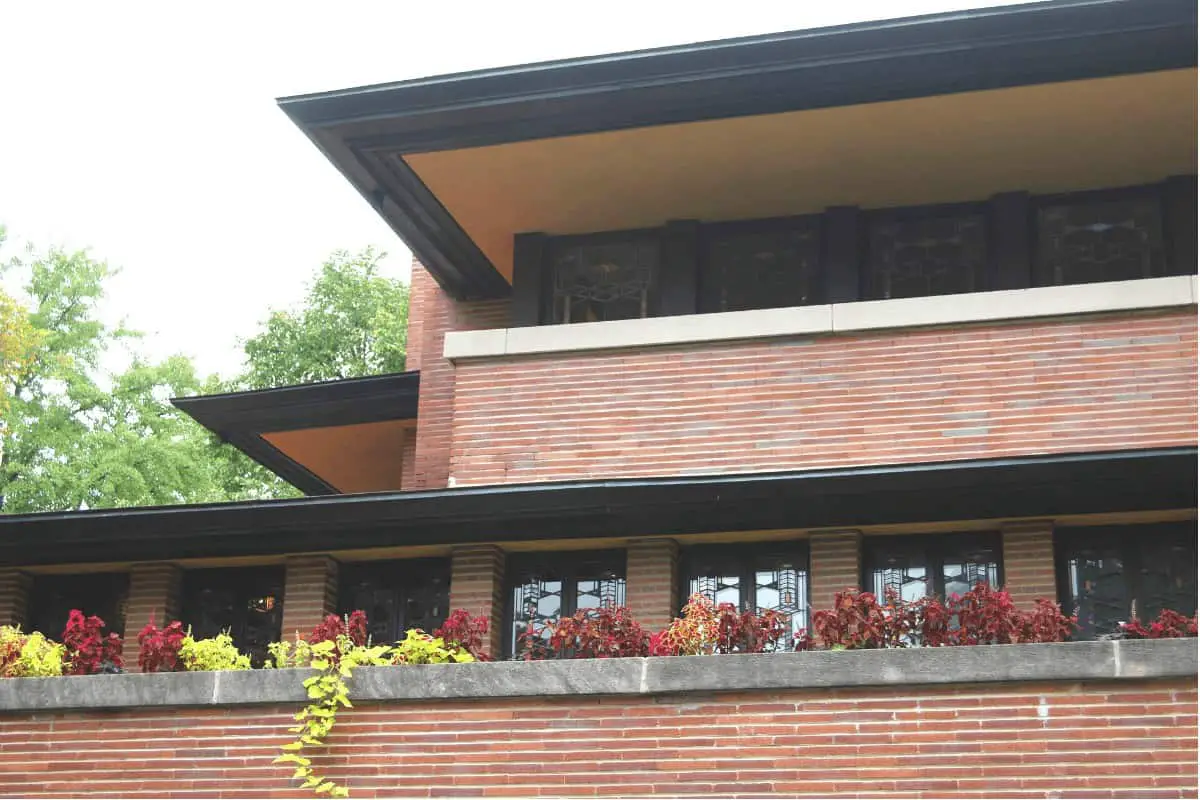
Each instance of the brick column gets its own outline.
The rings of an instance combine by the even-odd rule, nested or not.
[[[679,611],[678,590],[678,545],[673,539],[639,539],[631,542],[627,548],[626,603],[635,618],[648,630],[662,630]]]
[[[285,581],[280,639],[287,641],[293,641],[297,632],[304,638],[330,613],[336,613],[337,603],[338,563],[327,555],[289,557],[285,563]]]
[[[836,593],[846,588],[861,587],[861,533],[855,530],[814,533],[810,538],[810,599],[812,610],[832,609]]]
[[[1030,609],[1037,598],[1056,599],[1056,582],[1053,541],[1053,523],[1049,519],[1005,525],[1002,529],[1003,564],[1005,584],[1017,606]]]
[[[139,672],[137,661],[139,647],[137,640],[138,633],[152,618],[160,629],[167,623],[180,618],[181,607],[182,570],[175,564],[163,562],[134,564],[130,570],[123,653],[126,672]]]
[[[450,610],[464,609],[472,616],[485,616],[489,621],[489,638],[486,651],[496,659],[503,651],[501,645],[503,632],[505,554],[500,548],[490,545],[459,547],[452,552]]]
[[[28,618],[28,610],[29,596],[32,580],[30,575],[15,569],[0,570],[0,625],[25,626]]]

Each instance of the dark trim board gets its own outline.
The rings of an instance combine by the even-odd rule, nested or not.
[[[260,555],[412,545],[677,535],[705,532],[927,523],[956,520],[1021,518],[1196,508],[1197,449],[1189,448],[1093,453],[773,473],[486,486],[403,493],[395,492],[225,504],[0,516],[0,566],[141,560]]]
[[[506,281],[411,170],[395,167],[403,155],[647,126],[803,110],[1190,67],[1197,65],[1197,9],[1193,0],[1054,0],[1044,2],[863,23],[472,72],[279,99],[279,105],[390,224],[448,292],[460,299],[503,297],[510,291]]]
[[[263,433],[397,420],[416,420],[420,379],[418,371],[250,391],[172,399],[172,403],[219,437],[308,495],[338,495],[339,491],[262,438]]]

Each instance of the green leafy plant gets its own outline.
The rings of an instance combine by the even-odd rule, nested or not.
[[[41,633],[35,632],[27,634],[22,632],[19,627],[0,626],[0,677],[50,677],[64,675],[66,652],[65,646],[48,639]]]
[[[223,632],[212,638],[198,640],[193,637],[189,628],[188,634],[182,640],[179,652],[179,660],[185,671],[249,670],[251,665],[249,656],[239,653],[228,631]]]
[[[294,764],[293,779],[301,781],[300,788],[311,789],[318,795],[333,797],[348,797],[349,793],[347,788],[316,774],[309,758],[304,755],[305,747],[321,747],[335,724],[338,708],[351,708],[348,683],[355,667],[366,665],[386,665],[392,663],[391,648],[385,645],[375,646],[356,645],[344,632],[332,640],[326,640],[309,645],[310,667],[317,670],[317,674],[303,681],[310,701],[294,718],[298,724],[288,730],[298,737],[282,747],[282,752],[273,763]]]
[[[455,644],[445,642],[442,638],[433,636],[417,629],[409,629],[406,634],[406,638],[398,642],[391,650],[391,664],[424,664],[469,663],[478,660],[464,648]]]

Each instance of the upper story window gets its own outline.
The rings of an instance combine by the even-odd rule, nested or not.
[[[37,575],[31,588],[28,629],[38,631],[51,638],[58,639],[64,630],[71,610],[78,609],[86,616],[98,616],[104,620],[106,631],[120,634],[124,632],[129,583],[128,573],[97,573],[78,575]]]
[[[407,560],[346,564],[340,569],[339,613],[345,615],[359,609],[367,614],[369,635],[374,643],[392,642],[403,638],[408,629],[417,628],[429,632],[442,625],[448,614],[450,566],[446,559],[413,559]]]
[[[530,627],[539,628],[543,625],[574,614],[579,610],[624,605],[625,601],[625,551],[604,551],[600,552],[519,555],[510,557],[506,570],[508,589],[508,605],[506,611],[506,653],[511,656],[520,656],[522,638]]]
[[[284,575],[283,567],[251,567],[189,570],[184,573],[183,588],[183,621],[197,639],[212,637],[228,629],[238,650],[250,655],[255,666],[259,666],[266,660],[268,643],[281,640]]]
[[[684,603],[689,595],[700,593],[716,603],[730,603],[740,610],[758,613],[768,610],[776,611],[788,616],[793,634],[807,627],[809,606],[808,549],[805,542],[761,543],[735,546],[698,546],[687,548],[682,557]]]
[[[993,587],[1000,587],[1000,544],[998,536],[993,534],[953,534],[949,535],[899,536],[882,536],[865,538],[863,544],[866,583],[882,602],[891,590],[904,601],[914,601],[930,595],[946,598],[954,594],[963,595],[980,582],[985,582]]]
[[[980,209],[974,206],[962,209],[911,209],[878,211],[871,215],[869,226],[869,299],[905,298],[971,292],[980,287],[987,259],[986,217]]]
[[[1121,623],[1139,620],[1150,623],[1164,608],[1194,616],[1197,606],[1197,542],[1194,522],[1105,529],[1080,529],[1055,532],[1060,600],[1067,612],[1077,614],[1079,629],[1076,637],[1085,639],[1116,633]]]
[[[818,217],[803,217],[795,219],[713,226],[705,233],[699,285],[699,313],[735,311],[805,305],[815,302],[820,256],[820,221]]]
[[[659,272],[659,243],[653,235],[607,235],[583,240],[564,239],[552,248],[550,270],[552,290],[550,320],[555,323],[589,322],[643,318],[654,315],[654,305]]]
[[[1128,190],[1119,192],[1087,193],[1042,204],[1037,213],[1037,259],[1040,282],[1047,285],[1058,285],[1127,280],[1155,277],[1165,273],[1161,198],[1152,190]]]

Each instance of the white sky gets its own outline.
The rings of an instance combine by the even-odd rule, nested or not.
[[[388,270],[407,279],[409,254],[405,246],[275,105],[275,97],[482,68],[998,4],[987,0],[789,0],[716,4],[614,0],[597,3],[534,2],[230,2],[214,0],[185,9],[178,3],[26,1],[5,4],[0,16],[0,219],[12,241],[85,248],[124,271],[112,284],[105,314],[149,333],[140,347],[155,359],[179,352],[195,357],[200,371],[232,374],[240,365],[239,337],[249,336],[270,307],[288,306],[302,297],[305,280],[332,250],[375,246],[390,253]]]

